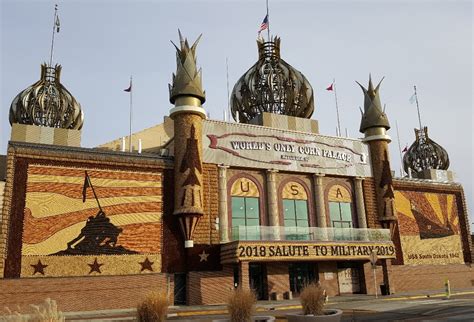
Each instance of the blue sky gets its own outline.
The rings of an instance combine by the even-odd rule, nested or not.
[[[451,160],[451,167],[464,187],[473,222],[473,158],[472,53],[473,7],[471,1],[270,1],[270,27],[272,34],[281,36],[281,57],[303,73],[312,84],[315,94],[315,111],[313,118],[319,120],[321,134],[335,135],[336,122],[334,95],[324,89],[336,78],[342,128],[352,137],[362,137],[359,132],[360,118],[359,106],[363,106],[363,95],[355,80],[366,86],[370,72],[375,82],[385,75],[381,88],[381,98],[386,107],[392,128],[389,132],[393,139],[390,150],[393,169],[399,174],[400,162],[395,125],[398,121],[402,148],[414,141],[414,128],[418,126],[416,108],[407,101],[413,93],[413,85],[417,85],[423,125],[428,125],[430,137],[447,150]],[[204,106],[214,119],[221,119],[227,103],[226,72],[226,57],[229,61],[229,82],[232,90],[233,84],[257,59],[256,37],[258,28],[266,13],[265,1],[100,1],[58,1],[62,31],[56,36],[55,61],[63,65],[62,82],[81,104],[85,115],[82,143],[83,147],[92,147],[128,134],[128,95],[122,90],[128,86],[130,74],[134,76],[134,114],[133,127],[135,131],[160,123],[169,110],[168,84],[175,69],[175,52],[170,40],[178,41],[177,28],[192,41],[202,32],[203,36],[197,50],[198,64],[203,69],[203,84],[208,98]],[[0,154],[5,154],[10,131],[8,112],[12,100],[16,94],[39,79],[41,63],[49,58],[54,1],[15,1],[1,0]]]

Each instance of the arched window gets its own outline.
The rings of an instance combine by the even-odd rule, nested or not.
[[[283,217],[284,221],[286,239],[293,240],[307,240],[309,236],[308,226],[309,228],[308,205],[308,197],[305,189],[299,182],[291,181],[286,183],[282,190]]]
[[[259,201],[260,194],[257,185],[251,180],[245,177],[237,179],[232,185],[231,190],[231,210],[232,232],[233,240],[243,239],[246,240],[260,240],[260,199]]]
[[[353,228],[352,207],[352,201],[350,193],[344,186],[336,184],[332,186],[329,190],[328,197],[329,204],[330,226],[336,228]],[[341,230],[335,232],[335,239],[344,239],[349,238],[350,231]]]

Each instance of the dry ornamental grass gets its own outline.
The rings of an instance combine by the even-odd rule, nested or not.
[[[235,289],[229,297],[227,306],[230,317],[230,322],[250,322],[254,310],[254,306],[256,303],[256,298],[255,293],[251,290],[245,290],[239,287],[240,288]]]
[[[137,320],[140,322],[161,322],[165,321],[170,303],[168,296],[165,292],[152,292],[147,295],[144,301],[138,304],[137,309]]]
[[[326,295],[325,291],[322,286],[318,283],[311,283],[304,288],[300,295],[300,301],[303,308],[303,313],[306,315],[323,315],[323,309]]]
[[[9,321],[20,322],[62,322],[66,320],[63,314],[58,308],[55,300],[47,298],[43,304],[37,305],[30,305],[33,309],[33,313],[26,312],[22,313],[19,307],[17,311],[11,311],[10,309],[6,308],[7,315],[0,316],[0,321],[11,322]]]

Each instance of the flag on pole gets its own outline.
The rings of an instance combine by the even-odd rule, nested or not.
[[[84,202],[86,201],[87,189],[87,188],[92,186],[91,185],[90,179],[88,175],[87,171],[85,171],[85,177],[83,187],[82,193],[83,201]]]
[[[331,83],[330,86],[329,86],[325,89],[328,91],[333,91],[333,87],[334,83]]]
[[[408,151],[408,146],[406,145],[404,149],[403,148],[402,153],[404,153]]]
[[[411,104],[415,103],[416,99],[416,94],[414,93],[410,98],[409,100],[410,104]]]
[[[126,92],[131,92],[132,88],[132,81],[130,78],[130,83],[128,88],[123,90]]]
[[[263,20],[258,31],[258,35],[260,36],[261,32],[266,29],[268,29],[268,13]]]

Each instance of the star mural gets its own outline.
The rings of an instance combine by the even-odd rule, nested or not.
[[[140,272],[144,271],[145,270],[153,271],[152,264],[153,266],[154,262],[151,262],[146,256],[146,258],[143,262],[139,262],[140,266],[141,264],[141,268]]]
[[[34,274],[39,273],[45,276],[44,269],[49,266],[41,263],[41,260],[38,260],[38,263],[34,265],[29,265],[32,266],[34,269],[34,271],[32,275],[36,275]]]
[[[105,264],[99,264],[97,260],[97,258],[95,258],[94,262],[91,264],[87,264],[90,266],[90,270],[89,274],[93,273],[91,272],[96,272],[100,274],[101,274],[101,272],[100,267]]]
[[[200,258],[200,262],[206,261],[205,262],[209,261],[208,260],[208,256],[211,254],[207,254],[204,249],[203,252],[200,254],[198,254]]]

